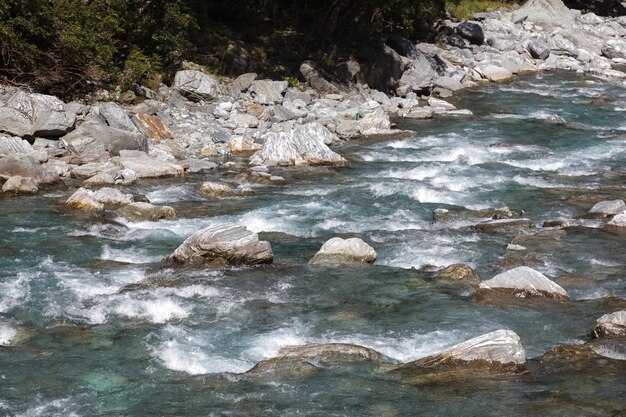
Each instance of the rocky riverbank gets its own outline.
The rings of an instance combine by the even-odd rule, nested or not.
[[[341,167],[348,164],[338,153],[345,140],[370,137],[397,137],[403,133],[392,126],[397,118],[418,119],[449,116],[468,117],[472,114],[442,99],[483,82],[502,82],[510,80],[515,74],[532,71],[568,70],[605,77],[624,78],[626,74],[617,69],[626,62],[626,18],[604,18],[567,9],[559,0],[532,0],[517,11],[501,11],[477,15],[472,22],[442,21],[440,44],[415,44],[396,36],[386,36],[372,47],[367,57],[347,62],[336,75],[327,79],[313,62],[302,63],[301,71],[306,83],[300,88],[290,87],[287,81],[259,80],[255,74],[244,74],[234,80],[222,80],[195,70],[179,71],[171,87],[162,86],[157,92],[141,87],[136,93],[130,91],[111,97],[117,101],[92,101],[65,103],[56,98],[9,87],[2,89],[0,112],[0,178],[4,179],[3,191],[5,195],[36,193],[39,188],[60,185],[93,187],[130,184],[146,178],[173,177],[220,168],[232,169],[236,164],[242,172],[233,188],[247,191],[251,184],[284,184],[284,179],[272,173],[272,167],[325,165]],[[249,156],[248,166],[238,164]]]

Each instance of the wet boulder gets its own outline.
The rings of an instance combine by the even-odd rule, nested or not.
[[[105,209],[104,204],[96,199],[93,191],[84,188],[80,188],[76,191],[66,200],[65,205],[68,207],[88,212],[100,214],[104,214]]]
[[[311,264],[336,263],[351,262],[374,263],[377,257],[377,254],[374,249],[362,240],[358,238],[341,239],[338,236],[327,241],[309,262]]]
[[[461,378],[470,378],[485,377],[496,374],[513,374],[524,372],[526,368],[526,354],[519,337],[515,332],[508,330],[498,330],[466,341],[451,347],[438,354],[404,364],[390,372],[403,380],[412,383],[425,383],[435,381],[443,381]]]
[[[621,337],[626,336],[626,310],[624,310],[604,315],[596,321],[596,326],[593,333],[596,338],[605,337]]]
[[[33,179],[29,177],[16,176],[12,176],[3,184],[2,188],[2,192],[6,193],[17,194],[36,194],[38,191],[37,183]]]
[[[478,286],[480,282],[480,276],[474,269],[467,265],[463,264],[452,264],[440,270],[435,273],[435,278],[437,279],[465,283],[470,284],[468,285]]]
[[[199,184],[194,188],[196,192],[204,196],[212,198],[217,198],[232,197],[238,194],[230,185],[216,182],[209,181]]]
[[[307,361],[318,366],[325,366],[353,362],[381,362],[383,356],[378,352],[369,348],[357,345],[340,343],[331,343],[327,344],[313,344],[298,346],[289,346],[281,349],[278,354],[277,358],[296,358]]]
[[[141,134],[115,128],[105,125],[95,120],[89,120],[70,133],[61,138],[61,143],[64,148],[76,155],[82,160],[86,162],[105,160],[113,156],[119,155],[121,150],[130,150],[147,151],[148,147],[147,140],[145,136]]]
[[[491,279],[480,283],[480,288],[484,290],[495,290],[513,294],[515,297],[524,298],[532,296],[546,297],[561,300],[566,300],[569,298],[567,292],[560,286],[532,268],[521,266],[497,275]]]
[[[474,226],[476,230],[483,232],[508,231],[513,230],[528,229],[532,227],[532,221],[527,218],[516,218],[514,219],[501,219],[491,220],[479,223]]]
[[[484,32],[482,28],[479,24],[472,22],[466,21],[459,24],[456,28],[456,32],[463,38],[467,40],[472,44],[478,45],[482,45],[485,40],[485,36]]]
[[[94,192],[93,197],[98,201],[106,205],[123,205],[132,203],[134,201],[134,197],[132,195],[123,193],[115,188],[110,188],[106,187],[98,190]]]
[[[622,213],[626,210],[626,205],[623,200],[612,200],[608,201],[601,201],[594,205],[588,212],[594,214],[609,215],[616,215]]]
[[[333,135],[325,127],[318,123],[311,123],[298,127],[288,133],[282,132],[278,133],[272,132],[267,134],[262,149],[255,153],[250,159],[250,165],[283,166],[294,165],[298,166],[309,165],[313,166],[320,165],[325,165],[342,167],[349,165],[346,160],[327,146],[324,142],[324,138]]]
[[[167,206],[158,206],[144,202],[134,202],[122,206],[115,212],[120,216],[121,216],[132,222],[148,221],[171,220],[176,218],[176,213],[173,207]]]
[[[267,241],[259,241],[257,234],[248,230],[245,226],[237,224],[222,224],[206,228],[195,233],[185,240],[166,261],[186,265],[198,265],[221,266],[266,264],[274,261],[271,246]]]
[[[173,87],[183,95],[193,100],[212,99],[217,97],[219,89],[219,82],[212,76],[196,70],[185,70],[176,72]]]
[[[621,234],[626,233],[626,213],[621,213],[616,215],[605,225],[605,229],[611,232]]]
[[[258,362],[256,365],[244,374],[245,376],[257,378],[268,378],[272,380],[279,379],[299,379],[311,377],[318,372],[318,368],[314,365],[305,360],[297,358],[275,358]]]

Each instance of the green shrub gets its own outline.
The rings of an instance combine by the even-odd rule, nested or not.
[[[515,2],[508,0],[449,0],[446,5],[446,10],[453,16],[459,19],[463,19],[464,20],[470,18],[473,13],[484,12],[490,9],[511,8],[515,3]]]

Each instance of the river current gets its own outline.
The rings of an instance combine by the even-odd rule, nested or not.
[[[593,219],[564,230],[540,228],[543,222],[585,214],[593,198],[626,198],[626,87],[620,82],[570,74],[524,76],[509,84],[483,86],[452,100],[458,107],[471,109],[476,116],[398,123],[416,133],[407,139],[353,141],[336,150],[352,163],[345,169],[284,170],[288,186],[260,189],[256,196],[209,200],[193,192],[195,183],[218,178],[218,174],[189,175],[183,179],[142,183],[128,190],[145,196],[153,203],[174,206],[180,218],[172,221],[132,223],[111,216],[101,222],[65,209],[62,204],[72,190],[55,190],[37,197],[0,198],[0,416],[141,416],[146,415],[233,416],[481,416],[608,415],[626,405],[624,361],[607,359],[604,367],[549,369],[506,378],[416,386],[389,380],[366,365],[344,365],[322,370],[304,378],[243,379],[235,375],[276,354],[282,347],[310,343],[343,342],[368,346],[399,362],[416,360],[468,339],[501,328],[517,332],[531,361],[553,347],[584,342],[599,316],[626,307],[626,239],[603,230]],[[241,222],[273,245],[274,265],[216,271],[162,271],[159,262],[192,233],[214,223]],[[572,301],[525,300],[508,303],[477,302],[471,288],[434,281],[429,271],[456,263],[469,264],[485,279],[516,265],[530,265],[567,289]],[[477,220],[461,216],[453,222],[436,224],[431,220],[435,208],[482,210],[506,207],[531,219],[541,233],[515,241],[528,249],[521,255],[506,249],[517,232],[482,233],[471,227]],[[378,260],[372,266],[319,267],[306,264],[326,240],[334,236],[362,238],[378,251]]]

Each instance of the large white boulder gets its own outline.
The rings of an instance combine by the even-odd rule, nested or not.
[[[173,87],[177,89],[183,94],[191,98],[200,99],[211,99],[217,96],[219,88],[219,82],[213,77],[200,71],[190,70],[184,70],[182,71],[178,71],[175,76]]]
[[[568,298],[567,292],[560,286],[532,268],[521,266],[497,275],[489,280],[481,282],[480,288],[484,289],[505,290],[511,290],[518,296],[524,297],[527,296],[542,296],[551,298],[564,299]]]
[[[311,260],[310,263],[313,264],[341,262],[353,262],[374,263],[377,257],[376,251],[369,245],[359,238],[354,238],[344,239],[336,237],[327,241]]]
[[[617,337],[626,336],[626,310],[624,310],[604,315],[597,320],[595,329],[593,334],[597,337]]]

